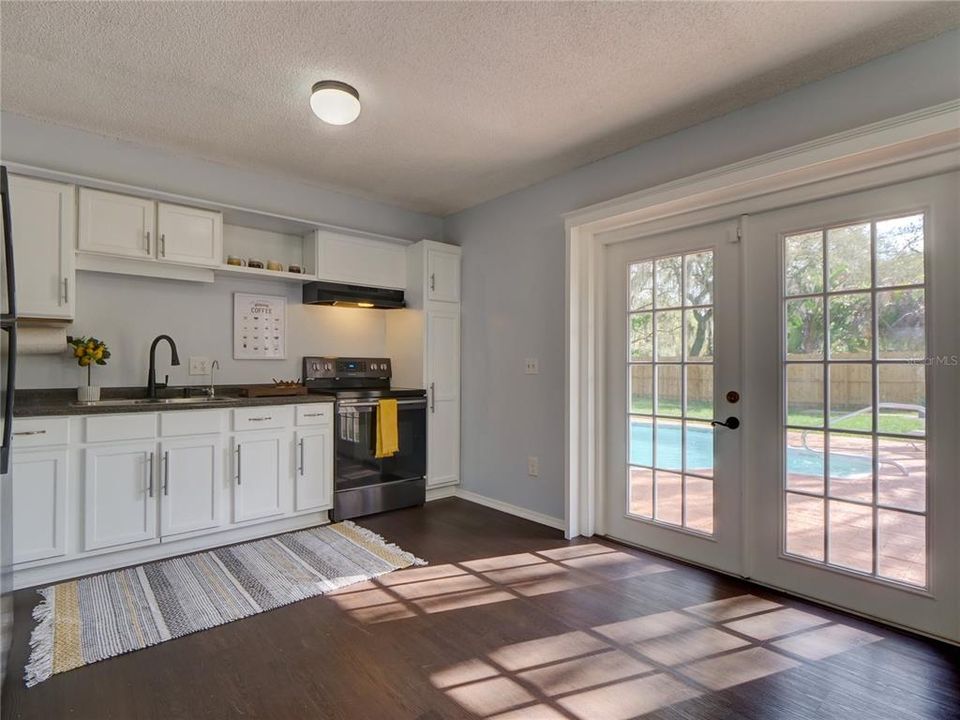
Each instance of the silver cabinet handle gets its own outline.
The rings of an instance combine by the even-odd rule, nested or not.
[[[435,382],[430,382],[430,409],[431,413],[435,413],[435,399],[436,393]]]
[[[69,279],[65,277],[63,280],[63,303],[66,304],[69,302],[69,294],[68,283]]]
[[[303,417],[320,417],[324,415],[324,413],[303,413]]]
[[[436,286],[435,279],[435,273],[431,273],[430,278],[430,287],[431,291],[434,291]]]
[[[272,420],[272,416],[260,416],[256,417],[251,417],[247,419],[252,422],[256,422],[267,421]]]
[[[163,486],[163,495],[168,497],[169,493],[169,475],[170,471],[169,466],[169,451],[165,451],[163,458],[164,473]]]
[[[300,458],[299,469],[299,473],[302,477],[304,474],[304,440],[302,437],[299,441]]]
[[[47,430],[32,430],[30,431],[17,431],[13,432],[13,436],[27,436],[47,434]]]
[[[146,231],[146,251],[147,255],[151,255],[151,235],[150,231]]]
[[[241,444],[239,443],[237,444],[236,453],[237,475],[236,477],[238,486],[242,484],[241,477]]]
[[[160,239],[160,253],[161,257],[165,257],[165,234],[161,234]]]
[[[151,451],[149,456],[148,467],[148,496],[153,498],[154,490],[153,478],[154,462],[154,452]]]

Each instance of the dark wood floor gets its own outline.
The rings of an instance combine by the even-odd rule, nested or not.
[[[364,519],[361,523],[431,562],[429,566],[395,573],[380,579],[62,674],[26,690],[17,674],[27,657],[35,592],[17,593],[11,671],[2,701],[3,718],[119,720],[237,718],[288,720],[330,718],[371,719],[500,718],[598,720],[638,717],[667,718],[890,719],[960,718],[960,651],[901,633],[713,574],[605,542],[566,543],[559,532],[461,500],[448,499],[417,509]]]

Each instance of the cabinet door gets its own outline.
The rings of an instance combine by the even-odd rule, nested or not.
[[[84,549],[92,550],[157,539],[157,486],[155,474],[155,445],[151,442],[88,448],[85,453],[84,529]]]
[[[291,433],[247,433],[235,436],[233,450],[234,521],[239,522],[277,515],[283,513],[284,484],[290,480],[288,476]]]
[[[426,344],[429,403],[428,422],[428,459],[427,482],[429,487],[459,482],[460,438],[460,347],[459,312],[429,311],[427,315],[427,335]]]
[[[156,239],[155,234],[155,202],[151,200],[89,189],[81,188],[79,192],[80,202],[79,216],[80,224],[78,246],[79,250],[126,257],[151,258],[155,256]]]
[[[74,186],[17,176],[9,176],[15,259],[18,313],[22,317],[72,319],[74,314],[75,277],[74,246],[75,241],[76,193]]]
[[[460,302],[460,254],[430,248],[427,252],[427,299],[431,301],[454,302]]]
[[[219,266],[223,263],[222,248],[222,215],[218,212],[158,202],[158,225],[157,229],[159,234],[158,257],[164,260],[187,264],[206,266]]]
[[[297,433],[297,467],[295,485],[295,511],[327,509],[333,506],[333,439],[332,432],[328,427],[320,430],[301,431]]]
[[[198,436],[182,439],[165,441],[161,444],[160,487],[161,510],[160,519],[160,533],[162,537],[218,527],[221,523],[221,490],[225,481],[222,463],[223,444],[220,436]]]
[[[66,531],[65,525],[67,462],[67,449],[15,453],[12,459],[12,532],[13,563],[19,563],[64,556]]]

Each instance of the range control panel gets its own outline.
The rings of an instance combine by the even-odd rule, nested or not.
[[[317,379],[361,378],[380,379],[388,379],[392,376],[391,362],[389,358],[354,358],[332,357],[303,357],[303,374],[304,382]]]

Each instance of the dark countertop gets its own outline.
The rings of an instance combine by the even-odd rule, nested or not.
[[[77,392],[75,388],[35,389],[17,390],[15,394],[14,417],[66,416],[177,411],[203,409],[227,409],[237,407],[249,407],[322,403],[333,403],[335,399],[333,395],[313,392],[305,395],[248,398],[240,395],[240,386],[216,386],[216,400],[193,404],[91,405],[77,404]],[[146,399],[146,389],[142,387],[101,388],[101,399]],[[187,386],[163,389],[158,393],[160,398],[183,398],[187,392],[192,397],[199,395],[199,391],[203,386]]]

